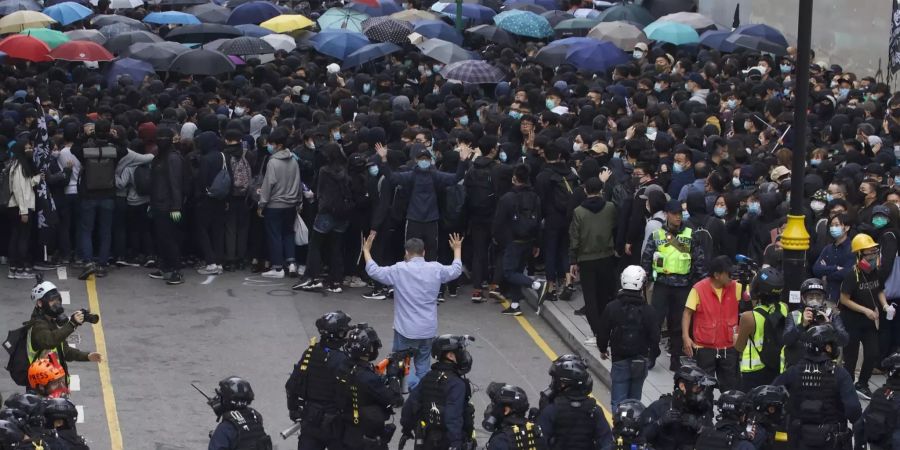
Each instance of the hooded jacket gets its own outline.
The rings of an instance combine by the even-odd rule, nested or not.
[[[301,184],[299,166],[293,159],[290,150],[283,149],[270,156],[266,164],[265,173],[260,193],[259,208],[286,208],[295,207],[301,202]]]
[[[600,196],[586,198],[574,211],[572,220],[569,226],[569,260],[573,262],[582,262],[611,257],[615,254],[614,244],[617,209],[613,203],[607,202]]]
[[[195,145],[199,152],[197,159],[197,170],[195,180],[195,191],[198,199],[203,198],[210,198],[207,194],[207,190],[212,184],[214,179],[224,166],[230,172],[230,168],[227,158],[224,158],[222,151],[224,144],[218,134],[212,131],[204,131],[195,137]]]
[[[182,210],[187,187],[185,184],[185,161],[178,151],[173,148],[161,152],[151,163],[151,191],[150,200],[152,211],[168,213]]]
[[[562,162],[548,163],[538,174],[535,180],[535,190],[541,199],[545,221],[544,228],[561,228],[567,225],[566,219],[569,205],[557,205],[554,199],[554,191],[562,188],[557,186],[556,177],[562,177],[568,180],[573,192],[577,187],[577,178],[569,167]]]
[[[116,177],[117,197],[126,197],[129,205],[139,205],[147,203],[150,198],[138,195],[134,186],[133,174],[137,167],[145,164],[149,164],[154,158],[154,154],[140,154],[129,149],[127,154],[119,160],[116,169]]]
[[[438,191],[458,182],[464,177],[468,166],[468,161],[460,161],[455,174],[446,173],[436,170],[433,165],[425,170],[416,167],[412,170],[401,172],[392,172],[388,164],[380,163],[379,168],[389,178],[393,185],[409,189],[410,196],[406,219],[418,222],[436,222],[440,217],[438,205]]]

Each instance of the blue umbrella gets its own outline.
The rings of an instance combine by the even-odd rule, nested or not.
[[[41,7],[33,0],[4,0],[0,2],[0,15],[7,15],[17,11],[21,11],[25,10],[32,11],[40,11]]]
[[[554,31],[549,22],[546,18],[537,14],[528,11],[512,10],[500,13],[494,17],[495,24],[500,28],[517,35],[536,38],[545,38],[553,35]]]
[[[360,2],[354,2],[347,8],[364,13],[372,17],[386,16],[403,10],[404,9],[392,0],[374,0],[378,6],[373,6],[369,4]]]
[[[265,1],[254,1],[242,4],[234,9],[228,19],[227,25],[253,24],[259,24],[270,19],[281,15],[282,11],[272,3]]]
[[[93,14],[92,10],[76,2],[68,1],[67,2],[59,3],[45,8],[42,12],[57,21],[62,25],[68,25],[86,18]]]
[[[736,28],[733,33],[736,34],[754,36],[773,43],[788,47],[788,42],[781,32],[767,25],[761,24],[748,24]]]
[[[114,86],[119,77],[125,75],[129,75],[132,79],[134,85],[139,86],[145,77],[154,73],[155,69],[150,63],[136,59],[130,58],[121,58],[116,60],[111,64],[106,76],[107,86]]]
[[[497,13],[492,9],[482,5],[473,3],[464,3],[462,6],[462,16],[467,19],[479,24],[489,23]],[[456,3],[443,3],[437,2],[431,9],[437,11],[445,15],[451,16],[455,16],[456,8]]]
[[[402,48],[396,44],[385,42],[379,43],[369,44],[362,47],[354,52],[349,54],[343,61],[342,68],[344,70],[362,65],[373,60],[383,57],[401,50]]]
[[[506,0],[503,4],[504,7],[508,7],[513,6],[519,4],[528,4],[537,5],[542,7],[548,10],[558,10],[560,6],[556,0]]]
[[[596,41],[591,44],[585,44],[575,45],[570,47],[566,56],[566,61],[581,70],[586,70],[594,72],[605,71],[619,64],[623,64],[629,61],[629,56],[613,44],[609,42],[604,42]]]
[[[264,28],[257,25],[251,24],[243,24],[237,25],[234,27],[238,29],[246,36],[253,37],[262,37],[273,33],[272,31]]]
[[[414,31],[428,38],[438,38],[461,46],[463,42],[463,37],[455,28],[440,20],[421,20],[413,23],[414,27]]]
[[[176,11],[165,11],[163,12],[154,12],[146,15],[143,20],[146,23],[162,25],[176,24],[181,25],[200,24],[201,22],[197,17],[187,13]]]
[[[696,31],[692,26],[674,22],[654,22],[643,29],[649,39],[657,41],[666,42],[677,45],[698,43],[700,39]]]
[[[331,29],[329,30],[324,30],[310,39],[315,49],[319,52],[336,58],[342,60],[350,54],[371,43],[364,34],[341,29]]]
[[[700,37],[700,41],[699,43],[708,47],[724,52],[734,52],[737,47],[732,43],[726,41],[727,38],[733,34],[729,31],[710,30],[703,33]]]
[[[567,38],[554,40],[544,47],[551,48],[561,46],[570,46],[577,45],[590,44],[598,42],[598,40],[593,38],[585,37],[569,37]]]

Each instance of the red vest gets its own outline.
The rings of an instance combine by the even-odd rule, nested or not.
[[[693,285],[699,296],[699,303],[693,317],[693,340],[700,347],[719,349],[734,347],[734,334],[738,324],[739,310],[735,282],[731,282],[722,289],[722,298],[721,303],[708,277]]]

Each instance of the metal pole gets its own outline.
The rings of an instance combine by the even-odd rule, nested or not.
[[[806,275],[806,252],[809,248],[809,235],[805,227],[803,210],[804,196],[803,180],[805,175],[805,162],[807,146],[807,113],[809,90],[809,77],[813,0],[799,0],[799,14],[798,25],[796,91],[793,126],[794,130],[790,211],[786,227],[782,237],[784,252],[783,267],[785,278],[785,290],[789,292],[790,309],[800,308],[799,288]]]
[[[464,27],[463,24],[463,0],[456,0],[456,5],[455,24],[458,31],[462,32]]]

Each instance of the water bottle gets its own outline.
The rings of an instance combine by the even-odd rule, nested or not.
[[[893,304],[888,305],[886,309],[886,318],[888,321],[892,321],[895,315],[896,309],[895,304],[891,303]]]

